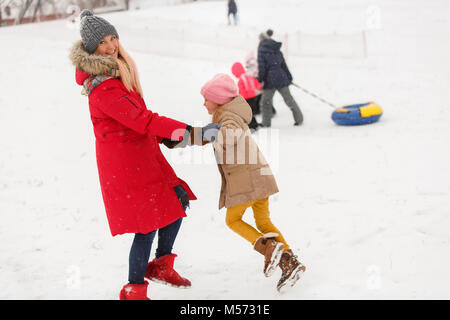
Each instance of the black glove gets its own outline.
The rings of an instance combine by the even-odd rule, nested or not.
[[[183,188],[181,185],[178,185],[174,187],[174,190],[184,210],[189,207],[189,197],[187,193]]]
[[[163,138],[161,142],[162,143],[168,148],[171,149],[179,147],[185,147],[189,142],[189,137],[191,132],[193,128],[189,125],[187,125],[186,130],[181,141],[172,140],[167,138]]]

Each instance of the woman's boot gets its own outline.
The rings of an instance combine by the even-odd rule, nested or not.
[[[174,261],[176,254],[170,254],[157,258],[156,258],[148,264],[145,276],[147,279],[176,287],[182,288],[186,288],[191,287],[191,282],[187,279],[182,277],[173,269]]]
[[[120,293],[120,300],[150,300],[147,296],[147,288],[149,283],[146,280],[144,284],[128,284],[123,287]]]

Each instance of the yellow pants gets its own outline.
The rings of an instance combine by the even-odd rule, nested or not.
[[[280,235],[274,239],[284,244],[285,246],[285,251],[289,249],[289,247],[281,233],[272,223],[270,219],[269,204],[268,198],[264,198],[256,201],[252,201],[227,208],[226,219],[226,223],[228,227],[250,242],[253,245],[258,238],[267,233],[274,232]],[[258,230],[257,230],[242,220],[243,215],[249,207],[252,207],[256,226]]]

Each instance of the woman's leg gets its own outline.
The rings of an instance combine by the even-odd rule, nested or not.
[[[180,227],[182,221],[182,217],[174,222],[167,226],[158,230],[158,247],[156,251],[156,258],[149,263],[147,270],[146,277],[152,280],[157,280],[164,283],[179,287],[190,287],[191,283],[187,278],[182,277],[175,271],[173,267],[176,254],[172,254],[172,248]]]
[[[158,246],[156,252],[156,258],[158,258],[172,253],[172,249],[179,230],[182,222],[182,218],[179,219],[172,223],[158,230]]]
[[[285,246],[284,251],[289,250],[289,247],[280,231],[274,226],[270,219],[269,202],[268,197],[260,200],[253,202],[252,209],[253,209],[256,226],[260,232],[264,234],[272,232],[279,234],[275,239],[275,240],[284,244]]]
[[[134,238],[129,257],[129,284],[144,284],[144,278],[150,255],[151,248],[154,237],[155,237],[156,231],[151,232],[146,234],[137,233]]]
[[[279,89],[278,90],[283,98],[288,107],[290,108],[294,118],[295,124],[302,124],[303,120],[303,116],[301,111],[298,105],[293,97],[290,92],[290,90],[288,86]]]
[[[262,94],[261,101],[262,124],[265,127],[270,127],[271,125],[271,121],[273,110],[273,98],[276,91],[276,89],[264,89]]]
[[[242,204],[231,207],[227,209],[226,218],[226,223],[228,227],[250,242],[253,245],[258,238],[263,235],[254,228],[242,220],[242,217],[248,207],[252,206],[252,202],[248,202],[243,204]]]

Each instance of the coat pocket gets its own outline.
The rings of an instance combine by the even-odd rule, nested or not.
[[[121,97],[122,102],[126,104],[130,108],[127,108],[127,112],[130,118],[133,120],[139,117],[141,114],[143,110],[143,108],[140,108],[139,103],[139,102],[132,97],[130,96],[125,95]]]
[[[234,196],[234,195],[250,193],[254,190],[253,183],[251,177],[250,171],[245,168],[240,168],[233,170],[229,171],[225,174],[225,178],[227,183],[227,192],[229,196]]]

